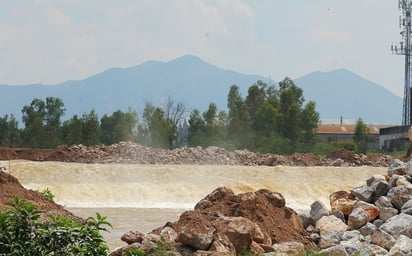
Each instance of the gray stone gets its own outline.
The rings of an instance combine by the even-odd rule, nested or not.
[[[412,215],[412,199],[410,200],[409,200],[403,205],[401,209],[401,213],[406,213],[404,214]]]
[[[364,225],[369,221],[369,215],[364,209],[360,208],[355,208],[349,216],[348,219],[348,229],[352,230],[354,229],[358,229]]]
[[[201,250],[205,250],[210,247],[211,244],[213,240],[213,236],[215,229],[213,228],[204,228],[195,232],[189,228],[190,229],[186,229],[185,227],[179,232],[178,237],[178,241],[185,245],[187,245],[195,248]]]
[[[299,242],[283,242],[281,243],[277,243],[272,245],[272,247],[277,254],[275,255],[277,255],[280,253],[284,253],[288,255],[295,255],[301,253],[303,253],[305,250],[305,245]]]
[[[396,241],[395,245],[390,249],[389,254],[391,256],[408,256],[412,255],[412,239],[409,238],[403,235],[401,235]]]
[[[362,185],[364,186],[357,187],[351,190],[352,193],[355,197],[356,199],[370,203],[371,202],[372,202],[374,191],[374,189],[373,188],[366,185]]]
[[[387,250],[389,250],[392,248],[396,241],[394,237],[388,233],[380,229],[376,229],[378,230],[373,231],[371,237],[371,241],[372,243],[384,248]]]
[[[388,176],[392,177],[394,174],[403,175],[407,174],[408,172],[407,164],[398,159],[395,159],[393,163],[388,167]]]
[[[304,214],[299,214],[299,216],[302,221],[303,226],[305,229],[310,226],[315,224],[311,216],[307,213],[302,213]]]
[[[385,222],[380,228],[386,232],[390,234],[396,238],[402,233],[411,233],[412,227],[412,216],[402,213],[401,214],[394,216]]]
[[[161,230],[160,235],[161,240],[167,243],[174,243],[177,238],[177,234],[175,230],[170,227],[166,226]]]
[[[380,181],[376,183],[374,189],[373,202],[375,202],[378,198],[382,196],[386,196],[390,188],[388,182],[384,181]]]
[[[396,181],[397,181],[399,177],[401,177],[400,175],[394,174],[395,175],[391,176],[388,182],[389,187],[391,188],[396,186]]]
[[[319,242],[318,246],[322,249],[323,249],[338,245],[340,243],[341,239],[342,232],[333,231],[333,232],[326,233],[326,234],[321,236]]]
[[[406,186],[398,186],[390,189],[387,195],[388,197],[391,201],[395,208],[399,209],[400,211],[403,205],[404,204],[411,199],[412,199],[412,196],[410,195],[408,190]]]
[[[377,229],[377,227],[373,224],[369,222],[367,223],[359,229],[359,231],[362,236],[366,236],[371,235],[373,231]]]
[[[388,197],[384,196],[379,197],[375,202],[375,205],[379,207],[393,207],[393,205],[391,201]]]
[[[337,210],[336,210],[332,212],[331,215],[337,217],[337,218],[343,220],[341,221],[345,221],[345,216],[341,211]]]
[[[377,184],[378,183],[382,181],[386,182],[385,176],[381,175],[376,174],[378,175],[374,175],[366,181],[367,186],[375,188]]]
[[[346,252],[350,255],[356,255],[356,253],[360,251],[362,247],[362,243],[358,240],[357,239],[354,239],[346,241],[341,241],[340,245],[344,246]]]
[[[348,227],[342,220],[332,215],[329,216],[324,216],[317,221],[319,222],[316,222],[316,228],[319,229],[319,232],[321,236],[327,233],[334,231],[342,232],[346,231]]]
[[[349,231],[345,231],[342,235],[342,240],[346,241],[355,239],[356,240],[363,240],[362,236],[360,232],[361,231],[355,230],[351,230]]]
[[[315,224],[321,217],[326,216],[327,216],[331,213],[330,212],[327,206],[322,202],[318,200],[311,204],[310,214]]]
[[[367,249],[368,252],[359,255],[367,255],[382,256],[386,256],[388,255],[388,251],[385,249],[377,245],[373,244],[369,244],[367,248]]]
[[[380,209],[379,218],[384,221],[385,221],[391,218],[399,213],[400,212],[396,209],[391,207],[381,207]]]
[[[346,251],[344,245],[339,244],[325,249],[322,249],[319,253],[320,255],[325,256],[349,256],[349,255]]]
[[[384,221],[380,219],[375,219],[377,220],[373,221],[373,225],[374,225],[378,228],[384,224],[385,222]]]

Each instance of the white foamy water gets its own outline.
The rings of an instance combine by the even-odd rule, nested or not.
[[[328,203],[328,196],[332,193],[339,190],[349,190],[357,186],[365,184],[366,179],[375,174],[386,174],[388,168],[382,167],[298,167],[236,166],[194,165],[146,165],[124,164],[87,164],[52,162],[11,161],[9,172],[16,177],[25,187],[41,191],[47,188],[55,195],[55,201],[65,206],[82,217],[94,216],[96,211],[107,216],[109,221],[115,226],[110,239],[117,239],[108,243],[113,247],[118,246],[121,234],[130,230],[138,230],[147,232],[169,221],[177,220],[179,213],[194,206],[201,199],[217,187],[224,186],[231,188],[237,193],[252,191],[262,188],[266,188],[281,193],[285,198],[288,206],[298,211],[308,211],[311,203],[317,199]]]

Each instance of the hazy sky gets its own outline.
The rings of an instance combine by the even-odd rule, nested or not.
[[[220,67],[248,74],[258,74],[278,81],[287,76],[295,78],[317,70],[324,71],[345,68],[382,85],[399,95],[403,92],[404,57],[391,54],[390,45],[400,40],[398,21],[399,15],[398,0],[115,0],[20,0],[16,1],[0,0],[0,84],[55,83],[76,79],[82,79],[112,67],[128,67],[137,65],[149,60],[168,61],[186,54],[192,54]]]

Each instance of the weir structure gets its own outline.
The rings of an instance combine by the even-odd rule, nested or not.
[[[411,109],[412,107],[411,96],[412,92],[411,83],[411,43],[412,21],[411,17],[412,11],[412,0],[398,0],[399,10],[401,11],[401,15],[399,18],[399,25],[401,30],[400,35],[401,33],[402,40],[397,44],[392,44],[391,49],[393,54],[405,56],[405,66],[404,93],[403,103],[402,124],[404,126],[410,126],[412,119],[412,113]]]

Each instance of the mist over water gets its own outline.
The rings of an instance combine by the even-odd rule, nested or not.
[[[280,193],[285,197],[287,205],[299,212],[309,210],[312,202],[316,200],[320,200],[328,204],[328,196],[332,193],[339,190],[349,190],[357,186],[365,184],[366,180],[375,174],[387,174],[387,167],[304,167],[230,166],[208,165],[148,165],[126,164],[88,164],[53,162],[35,162],[18,160],[11,161],[9,172],[18,179],[25,187],[41,191],[47,188],[55,195],[54,200],[81,216],[95,216],[96,211],[107,216],[109,221],[115,226],[111,234],[108,243],[113,247],[122,245],[120,238],[123,233],[132,230],[147,232],[170,221],[178,220],[178,215],[186,209],[191,209],[200,200],[217,187],[224,186],[231,188],[236,193],[254,191],[262,188],[266,188]]]

